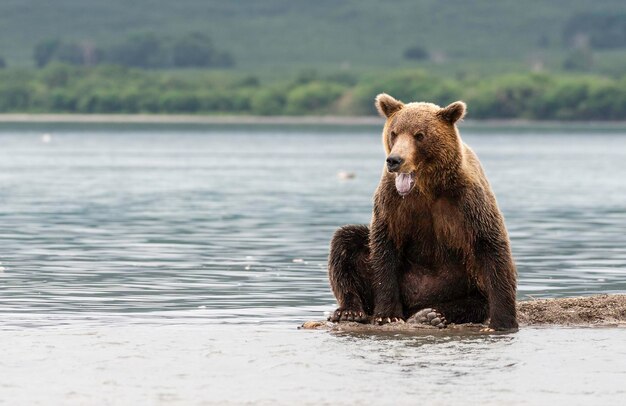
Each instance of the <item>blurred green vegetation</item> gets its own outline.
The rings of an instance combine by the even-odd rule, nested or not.
[[[434,74],[420,69],[404,69],[386,72],[382,75],[375,73],[350,74],[345,72],[323,73],[307,70],[293,77],[265,82],[253,75],[220,71],[197,71],[192,74],[182,75],[175,71],[153,71],[109,65],[91,67],[73,66],[54,62],[39,70],[0,69],[0,112],[113,113],[249,114],[256,115],[374,115],[373,99],[377,93],[386,92],[404,101],[427,101],[444,105],[460,98],[468,103],[470,119],[598,120],[624,120],[626,116],[626,76],[615,77],[578,73],[520,73],[479,76],[473,75],[452,78],[444,74]]]
[[[153,33],[145,33],[135,34],[114,45],[105,48],[89,42],[82,43],[63,41],[58,39],[41,41],[35,46],[33,55],[36,66],[41,68],[55,61],[75,65],[91,66],[101,64],[115,64],[123,66],[146,68],[178,68],[201,67],[231,67],[234,63],[232,56],[224,51],[217,50],[209,37],[201,33],[193,32],[176,38],[172,38],[160,36]]]
[[[572,49],[585,42],[594,54],[593,72],[606,73],[626,71],[626,58],[611,58],[606,63],[604,51],[620,50],[623,56],[626,45],[624,31],[626,4],[623,0],[606,0],[599,2],[584,0],[471,1],[397,0],[383,2],[375,0],[314,1],[296,0],[248,0],[226,1],[186,0],[137,0],[130,2],[123,0],[3,0],[0,4],[0,52],[9,67],[34,67],[33,50],[37,44],[57,38],[67,44],[94,44],[103,49],[111,49],[142,33],[154,33],[167,38],[180,38],[198,32],[213,40],[215,49],[229,54],[236,63],[235,69],[250,73],[280,76],[307,67],[334,71],[343,66],[356,71],[372,68],[410,68],[438,61],[441,69],[462,69],[467,63],[487,72],[500,63],[527,69],[537,61],[552,70],[561,67],[562,61]],[[429,57],[420,59],[411,49],[425,50]],[[404,58],[406,52],[419,58]]]
[[[375,114],[371,101],[378,92],[386,92],[406,101],[421,100],[444,104],[460,98],[468,101],[471,118],[504,118],[586,120],[626,120],[626,2],[619,0],[592,2],[585,0],[472,1],[396,0],[385,2],[371,0],[319,1],[291,0],[244,0],[225,2],[198,0],[133,0],[80,0],[3,0],[0,4],[0,112],[139,113],[298,115],[318,114],[355,115]]]
[[[582,41],[592,47],[600,49],[623,48],[626,43],[626,11],[618,9],[611,13],[594,11],[575,15],[568,20],[563,30],[563,38],[565,42],[574,45]]]

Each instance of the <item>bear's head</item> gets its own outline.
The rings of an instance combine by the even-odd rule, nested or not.
[[[383,131],[383,143],[386,154],[386,166],[389,173],[395,175],[395,183],[398,193],[403,196],[409,194],[415,185],[426,189],[435,185],[440,181],[445,182],[447,176],[460,167],[462,160],[462,143],[455,123],[465,116],[466,108],[465,102],[457,101],[443,108],[431,103],[404,103],[382,92],[376,98],[376,108],[386,121]]]

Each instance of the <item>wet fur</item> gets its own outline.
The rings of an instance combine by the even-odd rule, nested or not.
[[[512,329],[517,327],[515,303],[516,289],[516,270],[511,254],[507,232],[495,199],[478,159],[471,149],[462,143],[455,124],[465,113],[465,103],[456,102],[444,108],[428,103],[403,104],[387,95],[378,95],[376,106],[387,119],[383,132],[383,145],[387,154],[400,154],[404,160],[400,172],[415,172],[415,186],[407,196],[401,197],[395,188],[395,175],[384,169],[374,197],[373,217],[370,226],[345,226],[337,231],[332,240],[329,261],[329,275],[331,286],[339,304],[335,319],[342,320],[343,311],[362,312],[373,318],[406,318],[426,307],[437,308],[451,323],[482,322],[490,318],[490,327],[496,329]],[[425,135],[420,141],[416,136],[419,132]]]

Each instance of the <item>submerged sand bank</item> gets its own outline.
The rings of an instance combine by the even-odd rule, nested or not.
[[[520,327],[533,326],[626,326],[626,295],[594,295],[596,296],[550,299],[541,299],[518,302],[517,308]],[[332,323],[324,321],[310,321],[303,324],[301,328],[306,329],[317,329],[342,332],[414,332],[426,330],[439,330],[435,327],[421,324],[399,323],[393,323],[380,326],[368,324],[361,324],[352,322]],[[468,324],[450,325],[446,329],[457,330],[477,331],[484,327],[484,325]]]

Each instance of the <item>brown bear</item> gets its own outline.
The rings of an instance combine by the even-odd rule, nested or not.
[[[516,271],[504,222],[493,193],[477,157],[461,140],[456,124],[465,114],[467,105],[459,100],[443,108],[431,103],[403,103],[386,94],[376,96],[376,108],[386,118],[382,138],[386,156],[386,162],[379,185],[375,193],[371,225],[350,225],[340,228],[332,238],[329,259],[329,280],[340,307],[328,318],[333,322],[348,321],[383,323],[406,320],[444,327],[448,323],[482,323],[489,319],[489,329],[498,330],[516,329]]]

